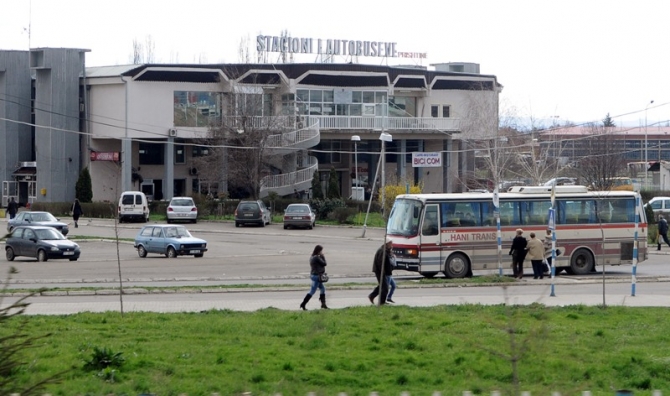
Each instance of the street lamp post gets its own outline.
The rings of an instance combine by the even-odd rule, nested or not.
[[[353,198],[358,201],[358,192],[359,182],[358,175],[357,154],[357,142],[361,141],[360,136],[356,135],[355,135],[351,137],[351,141],[355,142],[354,143],[355,151],[355,182]]]
[[[385,215],[385,146],[386,142],[392,142],[392,135],[386,132],[382,132],[379,138],[382,142],[381,153],[381,196],[382,216],[384,219]]]
[[[648,157],[648,135],[647,126],[648,128],[647,121],[647,111],[649,106],[654,103],[654,100],[651,100],[649,104],[645,107],[645,181],[644,186],[645,184],[645,190],[648,190],[648,170],[649,166]]]

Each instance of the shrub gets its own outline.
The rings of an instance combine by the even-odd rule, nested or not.
[[[93,350],[93,354],[89,360],[85,362],[84,368],[90,370],[101,370],[105,369],[109,367],[113,367],[120,368],[123,364],[125,362],[125,358],[122,357],[122,352],[114,352],[110,349],[105,347],[99,349],[96,345]]]
[[[328,218],[337,221],[339,224],[352,223],[352,221],[348,221],[351,217],[358,213],[356,209],[349,207],[335,207],[331,213],[329,213]]]
[[[92,185],[90,173],[87,166],[81,171],[78,179],[75,186],[76,194],[76,198],[79,199],[80,203],[88,203],[92,202],[93,194],[92,189]]]
[[[324,220],[329,218],[329,215],[335,208],[346,207],[345,201],[341,199],[323,199],[325,200],[317,199],[312,199],[310,202],[311,207],[312,207],[316,214],[318,219]]]

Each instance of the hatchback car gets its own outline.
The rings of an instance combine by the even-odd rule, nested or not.
[[[148,253],[153,253],[162,254],[169,258],[174,258],[181,255],[192,255],[196,257],[202,257],[207,250],[207,243],[205,240],[193,237],[184,226],[176,225],[147,225],[142,228],[135,238],[134,245],[138,252],[139,257],[145,258]]]
[[[658,196],[660,197],[655,197],[651,199],[648,203],[644,205],[645,207],[650,206],[654,214],[654,220],[658,220],[658,215],[663,215],[667,219],[670,214],[670,197]]]
[[[69,228],[67,224],[62,222],[58,219],[48,212],[28,211],[18,212],[15,218],[8,221],[7,227],[7,231],[10,232],[18,226],[32,225],[33,226],[45,226],[52,227],[60,231],[63,235],[67,235],[69,231]]]
[[[13,261],[16,256],[35,257],[39,262],[44,262],[50,259],[68,259],[75,262],[80,256],[80,249],[79,245],[69,240],[54,228],[47,226],[16,226],[7,239],[5,244],[6,258],[9,261]]]
[[[167,208],[167,224],[177,220],[189,221],[197,224],[198,210],[192,198],[188,197],[173,197],[170,202]]]
[[[286,210],[283,219],[284,229],[288,229],[290,227],[305,227],[311,230],[315,225],[316,216],[309,204],[290,204]]]
[[[238,227],[241,225],[254,224],[259,225],[262,227],[271,224],[271,212],[261,199],[256,201],[241,201],[236,208],[234,217],[235,219],[235,226]]]

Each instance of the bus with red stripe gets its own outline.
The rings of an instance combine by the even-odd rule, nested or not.
[[[526,237],[533,231],[541,239],[545,238],[549,223],[549,210],[552,206],[552,194],[554,198],[553,224],[556,234],[556,250],[561,252],[554,263],[557,275],[563,271],[569,274],[584,275],[596,270],[596,266],[632,264],[635,256],[638,263],[647,259],[647,223],[639,193],[632,191],[590,191],[584,186],[554,186],[553,194],[551,186],[518,186],[499,194],[499,209],[494,206],[492,193],[405,194],[397,196],[389,216],[386,233],[392,239],[397,268],[419,273],[430,278],[442,272],[447,278],[460,278],[472,276],[472,271],[498,269],[501,260],[504,268],[510,268],[511,258],[507,255],[517,229],[522,228]],[[499,258],[497,237],[499,218],[502,248]],[[523,267],[531,266],[527,259]]]

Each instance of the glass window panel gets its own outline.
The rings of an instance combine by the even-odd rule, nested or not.
[[[450,116],[450,106],[446,105],[442,106],[442,117],[445,118],[449,118]]]
[[[314,102],[321,103],[323,95],[322,94],[322,90],[310,90],[309,93],[310,102]]]
[[[324,90],[323,93],[323,102],[326,103],[333,103],[334,101],[334,94],[332,90]]]
[[[309,90],[299,89],[297,91],[297,100],[301,102],[308,102],[309,100]]]
[[[174,157],[176,165],[177,164],[181,164],[185,163],[185,149],[184,145],[175,145],[174,148],[175,152]]]
[[[350,108],[350,115],[353,116],[361,116],[362,114],[362,105],[358,104],[359,105],[350,105],[349,110]]]
[[[331,141],[331,151],[332,149],[331,157],[332,163],[340,163],[341,161],[341,152],[340,154],[341,148],[341,142],[338,140],[333,140],[335,141]]]
[[[385,92],[376,92],[375,97],[375,99],[376,103],[387,103],[387,93]]]
[[[322,106],[322,114],[325,115],[335,115],[335,105],[331,104],[325,104],[323,105]]]
[[[439,107],[438,105],[432,105],[431,108],[431,117],[438,117]]]
[[[373,105],[363,105],[363,115],[366,116],[374,116],[375,114],[375,106]]]
[[[363,94],[363,103],[375,103],[375,93],[370,91],[364,91]]]
[[[336,115],[347,115],[349,114],[348,109],[349,111],[349,106],[347,105],[339,104],[337,105],[336,106]]]
[[[353,91],[352,94],[352,103],[362,103],[362,91]]]
[[[312,115],[321,115],[322,113],[322,105],[320,104],[310,103],[309,108],[309,114]]]

